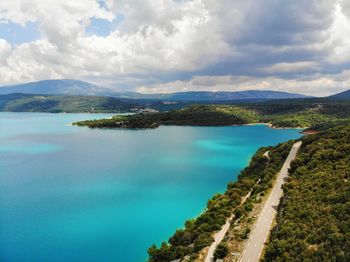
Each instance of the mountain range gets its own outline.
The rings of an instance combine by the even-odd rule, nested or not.
[[[54,95],[83,95],[106,96],[121,96],[121,93],[115,92],[109,89],[83,81],[67,79],[63,79],[59,80],[46,80],[35,82],[26,83],[6,86],[0,86],[0,94],[22,93],[29,94]]]
[[[350,90],[348,90],[343,92],[330,96],[330,98],[343,99],[349,99],[350,97]]]
[[[52,95],[69,95],[92,96],[106,96],[118,98],[139,99],[167,100],[176,101],[215,101],[238,100],[258,100],[281,99],[306,98],[307,96],[299,94],[293,93],[265,90],[267,91],[256,90],[229,92],[211,92],[207,91],[187,92],[166,93],[158,94],[145,94],[133,92],[120,92],[107,88],[82,81],[67,79],[63,79],[61,80],[48,80],[0,87],[0,94],[22,93],[29,94]]]
[[[25,112],[114,112],[142,112],[165,111],[182,108],[191,104],[235,104],[257,102],[267,102],[273,100],[274,103],[279,102],[283,104],[288,104],[288,101],[301,105],[308,101],[312,103],[322,103],[327,100],[346,100],[350,98],[350,91],[346,91],[332,96],[323,98],[309,97],[302,95],[293,93],[273,91],[260,91],[256,90],[233,92],[210,92],[206,91],[192,92],[182,92],[162,94],[145,94],[133,92],[119,92],[83,81],[65,79],[63,80],[47,80],[36,82],[0,87],[0,111]]]

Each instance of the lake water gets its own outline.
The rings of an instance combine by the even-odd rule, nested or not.
[[[231,127],[179,127],[171,126],[150,130],[92,130],[87,128],[70,126],[71,121],[107,117],[111,115],[15,113],[0,113],[0,261],[111,261],[134,262],[145,261],[147,257],[147,248],[152,244],[167,240],[176,229],[182,226],[185,220],[197,216],[204,208],[208,199],[215,193],[224,191],[228,182],[236,180],[240,170],[246,166],[250,158],[259,147],[276,144],[283,141],[300,137],[299,130],[283,130],[271,129],[264,125]]]

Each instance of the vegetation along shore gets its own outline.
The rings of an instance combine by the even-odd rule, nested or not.
[[[279,205],[277,219],[266,249],[262,254],[263,261],[298,261],[302,260],[321,261],[348,261],[350,257],[349,225],[350,217],[349,205],[350,201],[349,169],[350,143],[350,125],[333,125],[336,126],[302,138],[303,143],[296,159],[292,163],[289,176],[283,188],[283,197]],[[269,193],[278,172],[287,156],[294,141],[290,141],[273,147],[262,148],[254,155],[249,164],[240,174],[237,182],[228,183],[227,190],[222,194],[218,194],[208,201],[207,207],[198,218],[186,221],[184,228],[176,231],[174,235],[158,247],[154,245],[148,249],[150,262],[165,261],[203,261],[214,238],[214,234],[219,231],[229,217],[231,225],[222,242],[217,246],[214,257],[221,258],[225,261],[239,261],[243,244],[249,237],[253,224],[261,209],[261,204]],[[251,189],[251,193],[242,206],[240,204],[243,198]]]
[[[226,105],[204,105],[200,104],[187,106],[183,108],[165,112],[149,113],[143,113],[126,116],[116,116],[110,119],[92,120],[83,121],[74,123],[74,125],[85,126],[92,128],[156,128],[161,125],[171,125],[212,126],[239,125],[255,123],[266,123],[275,128],[313,128],[318,129],[323,128],[327,125],[332,125],[337,122],[341,122],[346,123],[350,117],[350,100],[326,100],[302,99],[298,100],[271,101],[269,102]]]

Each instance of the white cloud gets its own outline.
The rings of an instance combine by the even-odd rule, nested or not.
[[[177,81],[159,84],[144,86],[138,86],[135,90],[142,93],[164,93],[188,91],[233,91],[256,90],[271,90],[292,92],[305,94],[315,96],[326,96],[349,89],[350,83],[350,70],[346,70],[336,75],[325,75],[313,74],[306,78],[292,79],[287,79],[275,77],[260,77],[262,78],[243,76],[196,76],[187,81]]]
[[[14,46],[4,40],[0,40],[0,84],[51,78],[59,78],[100,79],[100,85],[105,82],[119,84],[122,78],[138,83],[136,75],[145,79],[152,79],[151,83],[163,81],[169,75],[185,74],[195,76],[189,81],[175,81],[171,83],[147,88],[143,85],[144,90],[188,90],[202,88],[206,90],[219,90],[236,88],[297,88],[297,84],[318,83],[326,88],[339,83],[326,84],[328,79],[333,79],[329,72],[338,73],[347,68],[350,60],[350,5],[348,0],[297,0],[288,2],[271,0],[257,1],[223,0],[219,1],[205,0],[106,0],[103,6],[96,0],[67,1],[63,0],[13,0],[0,2],[0,20],[2,24],[10,22],[25,26],[29,21],[38,24],[42,39]],[[124,19],[105,37],[85,33],[93,18],[105,19],[112,22],[121,15]],[[210,76],[196,77],[199,71]],[[311,77],[315,78],[312,80],[301,80]],[[250,75],[249,79],[243,75]]]
[[[0,63],[4,61],[6,59],[9,54],[11,50],[11,46],[5,39],[1,39],[0,37]]]
[[[7,68],[7,70],[21,70],[20,75],[15,72],[6,78],[9,81],[24,81],[33,73],[33,68],[42,71],[41,67],[49,68],[55,75],[64,77],[96,75],[104,76],[161,71],[186,71],[199,69],[209,64],[218,62],[223,58],[227,58],[230,54],[230,48],[223,40],[209,12],[201,1],[197,0],[178,3],[171,1],[136,1],[126,5],[126,1],[118,1],[112,4],[118,6],[118,2],[124,2],[121,10],[126,10],[125,16],[130,15],[130,20],[126,21],[121,30],[117,29],[106,37],[90,36],[83,33],[89,22],[89,18],[94,17],[112,19],[110,11],[103,10],[95,1],[89,0],[76,2],[54,1],[31,0],[31,8],[27,6],[28,1],[21,1],[15,1],[11,4],[0,4],[0,18],[23,24],[30,21],[39,22],[43,36],[42,40],[24,44],[13,48],[12,57],[9,58],[13,65],[23,64],[20,60],[27,60],[35,66],[26,70],[23,66]],[[34,74],[32,78],[42,73]],[[171,8],[178,6],[175,11]],[[154,17],[157,13],[161,14]]]
[[[325,43],[327,45],[332,49],[331,55],[328,59],[330,63],[336,64],[338,63],[349,62],[350,58],[350,3],[346,1],[342,1],[336,5],[334,12],[334,18],[333,23],[330,29],[330,36]]]
[[[306,71],[314,71],[320,69],[319,65],[315,62],[311,61],[300,61],[302,62],[286,63],[280,63],[274,64],[270,66],[263,67],[260,69],[262,72],[271,73],[271,74],[276,73],[286,73]]]

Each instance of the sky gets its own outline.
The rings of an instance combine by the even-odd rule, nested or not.
[[[323,96],[350,89],[350,0],[172,0],[73,0],[0,0],[0,85],[19,83],[49,79],[79,79],[117,90],[136,91],[146,93],[158,93],[182,91],[218,91],[273,90],[293,92],[317,96]]]

